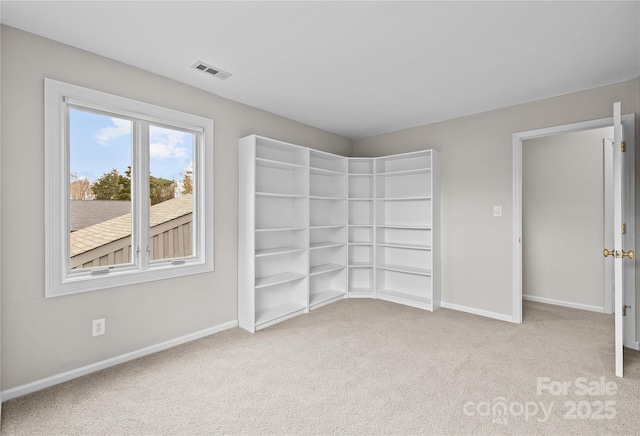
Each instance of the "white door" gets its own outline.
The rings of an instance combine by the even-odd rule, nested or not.
[[[633,187],[633,142],[627,143],[624,136],[621,113],[621,106],[618,101],[614,106],[614,134],[613,157],[613,226],[614,234],[612,250],[604,249],[604,255],[613,257],[614,269],[614,301],[615,323],[615,360],[616,376],[623,377],[623,351],[625,331],[631,328],[635,331],[635,325],[631,326],[625,325],[626,314],[628,310],[636,310],[625,299],[625,282],[632,278],[630,269],[635,271],[634,264],[635,254],[633,250],[633,241],[629,241],[628,228],[632,225],[628,218],[633,217],[633,211],[629,211],[629,205],[633,203],[633,197],[629,198]],[[632,284],[627,282],[627,286]]]

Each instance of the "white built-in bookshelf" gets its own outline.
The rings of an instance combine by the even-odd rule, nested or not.
[[[252,332],[343,298],[377,298],[429,310],[438,309],[440,300],[439,263],[439,164],[437,151],[432,150],[375,158],[348,158],[254,135],[239,140],[238,316],[240,326]]]

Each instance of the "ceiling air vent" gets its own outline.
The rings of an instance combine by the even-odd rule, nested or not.
[[[204,72],[212,75],[222,80],[229,78],[232,74],[215,67],[213,67],[200,61],[198,61],[191,67]]]

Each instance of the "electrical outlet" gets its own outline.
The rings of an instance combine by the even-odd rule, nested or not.
[[[493,213],[494,217],[498,217],[502,216],[502,206],[498,205],[493,207]]]
[[[105,334],[106,328],[105,318],[103,318],[99,319],[93,320],[92,325],[92,337],[103,335]]]

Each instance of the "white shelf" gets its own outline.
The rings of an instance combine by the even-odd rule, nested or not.
[[[351,201],[372,201],[375,199],[371,197],[349,197],[348,200]]]
[[[287,316],[291,315],[297,312],[302,312],[306,310],[306,307],[304,305],[294,302],[289,302],[270,308],[269,308],[256,312],[255,317],[255,322],[256,326]]]
[[[281,194],[277,193],[261,192],[256,192],[255,195],[261,197],[285,198],[306,198],[306,195],[292,194]]]
[[[383,299],[387,299],[381,297],[387,296],[389,301],[401,302],[399,300],[410,302],[418,303],[422,305],[431,305],[431,299],[427,296],[421,296],[409,293],[386,289],[382,289],[377,291],[377,297]]]
[[[335,290],[328,290],[310,294],[310,306],[313,306],[327,302],[331,300],[344,297],[345,293],[341,291]]]
[[[351,177],[373,177],[374,174],[372,173],[349,173],[348,176]]]
[[[270,232],[287,231],[291,231],[304,230],[307,228],[305,227],[277,227],[273,228],[256,228],[255,231],[258,232]]]
[[[344,197],[323,196],[321,196],[315,195],[311,195],[308,197],[312,200],[324,200],[339,201],[343,201],[347,199]]]
[[[356,287],[352,287],[354,288],[349,288],[348,295],[349,298],[374,298],[374,293],[372,288]]]
[[[348,227],[366,227],[370,228],[375,226],[372,224],[348,224]]]
[[[349,293],[373,293],[373,289],[369,287],[353,287],[349,288]]]
[[[262,257],[267,256],[284,254],[291,253],[301,252],[307,250],[304,248],[296,247],[290,246],[292,247],[281,247],[269,249],[255,250],[255,257]]]
[[[413,197],[394,197],[378,198],[375,200],[382,201],[408,201],[427,200],[431,200],[431,196],[415,196]]]
[[[310,167],[310,171],[312,174],[325,175],[345,175],[347,174],[343,171],[338,171],[315,167]]]
[[[383,228],[405,229],[420,230],[432,230],[432,226],[428,226],[408,225],[403,225],[383,224],[377,224],[376,227]]]
[[[343,265],[336,264],[328,263],[330,264],[326,264],[313,267],[310,267],[309,272],[310,276],[327,273],[344,269],[346,267]]]
[[[306,274],[295,272],[287,272],[283,273],[264,277],[256,278],[255,283],[255,289],[258,289],[276,285],[306,278]]]
[[[348,266],[350,268],[373,268],[374,266],[372,262],[350,262]]]
[[[430,246],[416,244],[394,243],[377,243],[376,245],[378,246],[396,248],[411,249],[429,251],[433,248]]]
[[[348,245],[355,246],[372,246],[375,244],[372,242],[349,242]]]
[[[307,167],[303,165],[296,164],[263,158],[256,158],[255,161],[256,165],[263,166],[280,169],[289,169],[287,170],[296,169],[306,169]]]
[[[318,225],[308,227],[311,229],[325,229],[338,228],[342,228],[346,226],[345,224],[333,224],[329,225]]]
[[[417,169],[414,169],[398,171],[394,171],[377,173],[378,176],[397,176],[415,174],[425,173],[429,173],[431,172],[431,168],[421,168]]]
[[[345,243],[335,242],[321,242],[319,243],[314,243],[310,244],[309,249],[320,249],[338,247],[345,246]]]
[[[414,274],[418,275],[431,276],[432,274],[431,270],[424,268],[419,268],[402,265],[386,264],[377,264],[376,267],[381,269],[400,272]]]

